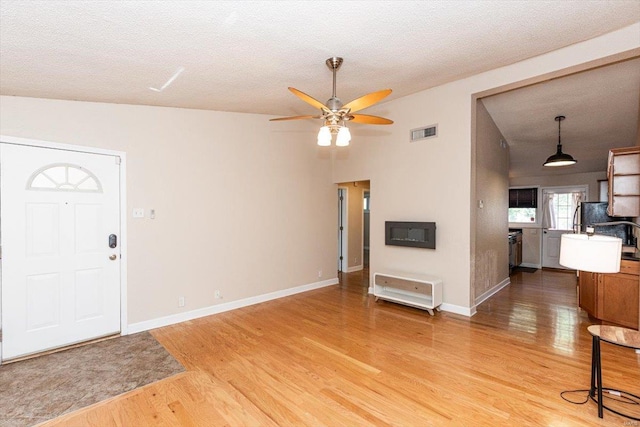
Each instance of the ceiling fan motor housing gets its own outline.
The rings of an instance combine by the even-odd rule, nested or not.
[[[327,108],[335,112],[341,109],[343,105],[342,101],[339,98],[335,97],[331,97],[326,103]]]

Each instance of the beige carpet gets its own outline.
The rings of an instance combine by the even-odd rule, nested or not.
[[[7,427],[31,426],[120,394],[184,371],[184,367],[178,362],[147,332],[124,336],[31,359],[0,366],[0,426]]]

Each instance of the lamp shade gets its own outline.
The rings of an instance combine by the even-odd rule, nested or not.
[[[340,147],[348,146],[350,141],[351,137],[349,129],[345,126],[341,126],[338,132],[338,134],[336,140],[336,146],[342,146]]]
[[[578,162],[570,155],[562,152],[562,148],[561,145],[557,145],[557,153],[547,158],[547,159],[543,166],[550,167],[566,166],[574,164]]]
[[[331,132],[328,126],[322,126],[319,131],[317,140],[317,144],[320,146],[330,146],[332,137]]]
[[[616,237],[599,235],[577,234],[563,234],[561,237],[560,254],[559,263],[564,266],[570,268],[583,271],[601,273],[617,273],[620,269],[620,265],[622,245],[622,240]]]
[[[570,155],[562,152],[561,137],[561,123],[566,117],[561,115],[554,118],[558,123],[558,137],[557,152],[554,154],[548,157],[543,166],[548,167],[558,167],[572,165],[578,162]]]

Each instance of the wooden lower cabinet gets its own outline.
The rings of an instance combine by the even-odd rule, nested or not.
[[[621,272],[613,274],[592,273],[580,271],[579,284],[579,306],[592,316],[603,321],[635,329],[640,329],[640,262],[623,260],[621,264]]]
[[[593,317],[597,317],[597,299],[596,294],[598,274],[596,273],[581,271],[579,278],[579,306]]]

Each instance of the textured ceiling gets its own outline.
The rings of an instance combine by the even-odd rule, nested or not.
[[[640,21],[640,0],[540,1],[149,1],[1,0],[0,5],[0,94],[5,95],[178,107],[265,114],[280,116],[314,113],[311,108],[286,90],[291,85],[324,102],[331,96],[331,74],[323,62],[331,56],[344,56],[345,62],[338,74],[337,95],[345,102],[382,88],[393,88],[389,100],[512,63],[607,33]],[[549,121],[552,133],[554,113],[550,111],[539,120]],[[567,129],[573,117],[567,113]]]

